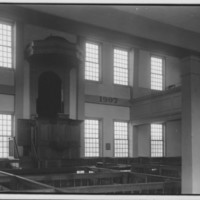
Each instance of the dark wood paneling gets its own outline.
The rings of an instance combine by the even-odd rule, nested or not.
[[[24,119],[18,119],[17,122],[17,144],[20,146],[28,146],[26,145],[30,146],[31,142],[31,126],[32,120]]]

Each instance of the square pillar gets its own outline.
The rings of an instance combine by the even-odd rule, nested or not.
[[[133,124],[132,132],[133,136],[132,134],[132,157],[138,157],[138,126],[134,125]]]
[[[200,58],[190,56],[182,60],[182,194],[200,194]]]

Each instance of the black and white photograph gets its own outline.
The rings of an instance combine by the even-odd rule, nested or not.
[[[140,200],[147,199],[198,198],[200,194],[200,4],[172,4],[108,3],[20,2],[0,2],[0,199],[134,199]]]

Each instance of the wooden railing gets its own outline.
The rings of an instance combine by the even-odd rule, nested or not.
[[[104,158],[101,157],[97,158],[84,158],[74,159],[54,160],[45,160],[42,162],[41,160],[41,167],[44,168],[49,168],[58,167],[63,168],[71,166],[89,166],[94,165],[105,166],[109,164],[114,164],[112,165],[121,164],[129,164],[138,163],[145,164],[154,163],[166,165],[181,165],[181,157],[167,157],[151,158],[147,157],[127,158],[116,158],[106,157]]]
[[[4,192],[14,193],[29,192],[36,192],[43,191],[43,193],[47,192],[47,193],[51,192],[52,193],[62,193],[62,191],[60,191],[57,189],[51,186],[41,183],[37,182],[33,180],[29,180],[29,179],[12,174],[1,171],[0,172],[0,192],[6,193]]]
[[[142,100],[149,99],[149,98],[162,96],[168,94],[179,92],[181,91],[181,86],[180,84],[176,84],[176,85],[169,87],[164,90],[160,91],[161,90],[157,90],[145,89],[145,93],[144,91],[143,94],[141,94],[137,97],[132,100],[132,102],[140,101]]]
[[[170,182],[166,183],[162,182],[156,182],[154,183],[147,183],[127,184],[120,184],[101,186],[80,187],[66,188],[62,188],[61,190],[66,193],[79,193],[84,194],[82,193],[91,194],[138,194],[180,194],[180,189],[178,189],[179,185],[178,183]]]
[[[142,184],[146,189],[143,188],[142,190],[148,190],[148,187],[153,188],[154,185],[158,185],[154,187],[157,187],[160,185],[159,188],[164,193],[168,192],[169,195],[172,189],[168,184],[168,190],[165,191],[167,182],[170,182],[176,184],[172,187],[174,188],[173,194],[177,194],[180,193],[180,179],[171,177],[161,176],[148,174],[121,172],[112,171],[103,173],[103,168],[100,173],[86,174],[59,174],[43,175],[25,176],[26,178],[35,180],[35,181],[43,183],[49,185],[56,188],[60,188],[64,192],[81,192],[86,193],[92,190],[91,187],[93,188],[93,193],[115,193],[116,191],[121,192],[127,192],[134,193],[135,189],[133,188],[138,188],[137,184]],[[127,188],[124,190],[115,190],[115,185],[121,185],[122,188]],[[104,190],[99,188],[107,188],[107,185],[109,189]],[[155,190],[154,192],[156,193],[157,188],[154,188]],[[150,191],[146,191],[147,193],[151,193]]]
[[[181,166],[172,165],[168,165],[154,164],[136,164],[136,163],[131,165],[131,171],[134,172],[150,174],[155,174],[163,176],[175,177],[180,178],[181,176]]]
[[[180,179],[170,177],[154,175],[137,173],[121,172],[117,172],[113,170],[104,172],[101,168],[100,172],[89,174],[91,173],[79,174],[68,174],[64,173],[60,174],[29,175],[20,176],[4,172],[0,172],[0,192],[11,192],[40,193],[38,192],[47,193],[104,193],[121,193],[119,194],[127,193],[150,194],[180,194]]]

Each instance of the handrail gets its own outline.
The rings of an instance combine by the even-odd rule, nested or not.
[[[148,192],[160,190],[164,194],[179,194],[180,188],[180,181],[174,181],[170,180],[168,181],[164,181],[160,180],[155,182],[136,183],[124,182],[125,181],[113,183],[112,180],[110,184],[102,184],[84,185],[80,185],[66,186],[66,184],[62,185],[50,185],[48,182],[44,183],[40,180],[34,177],[34,179],[30,177],[24,177],[2,171],[0,171],[1,181],[3,183],[11,183],[7,184],[8,192],[24,192],[29,193],[27,192],[35,193],[33,192],[62,193],[118,193],[129,192],[133,193],[138,191],[142,194],[144,191]],[[55,176],[50,178],[50,180],[56,180]],[[62,179],[67,177],[60,176],[61,180]],[[128,173],[122,173],[123,176]],[[97,178],[93,177],[95,181]],[[79,174],[79,180],[81,177]],[[92,176],[97,176],[93,174]],[[104,174],[102,178],[106,175]],[[109,177],[108,175],[105,177]],[[42,177],[42,175],[39,176]]]
[[[58,188],[42,183],[38,182],[34,180],[30,180],[30,179],[13,174],[7,172],[1,171],[0,170],[0,175],[3,176],[8,177],[7,181],[10,182],[17,181],[17,184],[20,184],[26,187],[23,189],[23,188],[24,187],[17,188],[17,185],[15,184],[11,184],[12,187],[16,187],[16,189],[10,188],[9,192],[20,192],[21,190],[27,191],[25,189],[27,189],[31,191],[29,192],[34,192],[35,189],[37,193],[38,188],[39,189],[44,189],[48,191],[48,192],[61,193],[63,192]],[[1,178],[3,178],[2,176]]]
[[[142,195],[143,191],[149,191],[154,190],[156,194],[156,191],[161,190],[160,193],[163,194],[167,194],[167,191],[164,190],[168,189],[172,194],[179,194],[179,183],[175,185],[174,182],[167,182],[169,183],[161,182],[153,182],[151,183],[138,183],[124,184],[104,185],[87,186],[69,187],[65,187],[60,189],[62,192],[67,193],[94,193],[92,194],[96,193],[100,194],[101,193],[122,193],[127,192],[131,193],[138,192]],[[175,192],[169,190],[173,189],[175,189]],[[167,187],[167,188],[164,187],[168,186]]]
[[[153,90],[149,89],[146,93],[140,96],[133,99],[132,102],[135,102],[148,99],[149,98],[158,97],[163,95],[170,94],[172,93],[181,91],[181,86],[176,86],[172,88],[169,88],[165,90],[159,91],[161,90]]]

